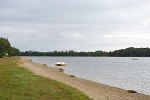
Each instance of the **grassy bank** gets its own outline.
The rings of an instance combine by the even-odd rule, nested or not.
[[[26,69],[19,67],[18,64],[19,58],[15,57],[13,58],[1,58],[0,61],[0,100],[92,100],[86,96],[85,95],[74,88],[71,87],[64,84],[51,79],[36,75],[32,73]]]

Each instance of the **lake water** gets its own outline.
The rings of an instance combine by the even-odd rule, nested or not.
[[[145,94],[150,95],[150,58],[146,57],[139,57],[138,60],[132,60],[132,58],[128,57],[25,57],[31,59],[35,62],[40,62],[38,63],[46,64],[51,67],[58,68],[60,68],[60,66],[59,67],[55,66],[55,63],[58,61],[63,61],[68,64],[67,65],[62,67],[65,71],[63,72],[65,73],[76,76],[77,77],[89,80],[100,83],[121,88],[128,90],[134,90],[140,93],[144,93]]]

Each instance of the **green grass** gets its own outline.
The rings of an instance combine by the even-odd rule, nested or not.
[[[24,68],[18,66],[19,57],[14,57],[12,58],[1,58],[0,61],[0,100],[92,100],[81,92],[80,92],[76,89],[64,84],[54,80],[37,75],[36,75],[32,73],[28,70]]]

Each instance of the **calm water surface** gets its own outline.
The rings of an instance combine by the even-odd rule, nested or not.
[[[55,63],[58,61],[63,61],[67,63],[67,66],[63,67],[60,67],[62,68],[65,70],[64,72],[71,75],[75,75],[77,77],[82,78],[96,82],[97,82],[125,89],[129,90],[135,90],[139,92],[139,93],[143,93],[149,95],[150,95],[150,58],[146,57],[139,57],[138,60],[132,60],[132,58],[128,57],[26,57],[30,59],[31,59],[35,62],[46,64],[49,66],[56,68],[60,68],[55,66]]]

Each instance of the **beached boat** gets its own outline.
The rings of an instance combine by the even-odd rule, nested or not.
[[[66,66],[67,64],[63,62],[58,62],[54,64],[57,66]]]

